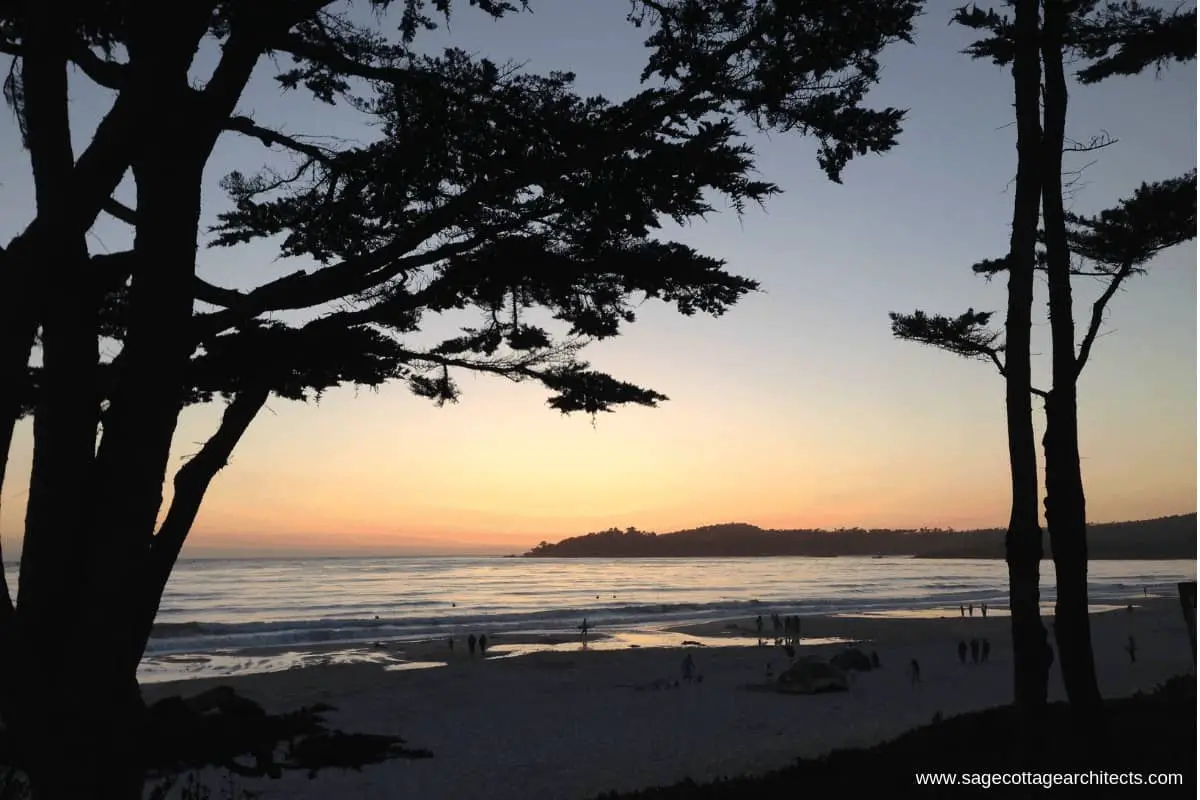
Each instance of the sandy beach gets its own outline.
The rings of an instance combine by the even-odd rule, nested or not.
[[[791,696],[749,688],[764,682],[768,663],[776,676],[791,660],[781,648],[756,646],[753,619],[722,620],[663,632],[658,641],[697,641],[700,645],[652,647],[612,641],[581,650],[579,643],[498,643],[485,660],[467,657],[460,646],[445,667],[391,671],[378,664],[330,665],[263,674],[147,685],[147,700],[228,683],[274,712],[322,701],[336,706],[329,720],[341,730],[402,735],[412,746],[432,749],[434,759],[395,761],[355,771],[327,770],[314,779],[292,772],[277,780],[242,781],[263,798],[490,798],[500,800],[535,797],[583,800],[610,789],[623,790],[783,767],[796,757],[879,742],[933,719],[1009,702],[1011,695],[1011,653],[1006,616],[962,617],[803,617],[803,635],[826,643],[803,645],[802,653],[829,656],[845,646],[829,639],[850,639],[879,654],[881,669],[855,675],[849,692]],[[1100,685],[1107,696],[1124,696],[1194,668],[1178,600],[1137,598],[1132,612],[1123,608],[1092,615]],[[973,637],[991,640],[989,663],[959,664],[956,643]],[[702,681],[675,687],[686,649],[692,651]],[[921,664],[922,685],[912,687],[906,665],[915,657]],[[1138,643],[1137,663],[1122,649],[1131,634]],[[1056,669],[1050,687],[1052,698],[1064,698]],[[446,655],[446,642],[431,642],[429,655]]]

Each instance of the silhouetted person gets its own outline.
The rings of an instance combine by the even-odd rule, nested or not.
[[[485,656],[486,652],[487,644],[488,644],[486,634],[482,634],[479,636],[478,643],[479,647],[481,656]]]
[[[882,666],[877,652],[873,650],[870,657],[873,669],[878,669]]]
[[[960,605],[960,617],[965,617],[966,615],[966,609],[965,605],[961,604]]]
[[[684,681],[691,683],[695,672],[695,665],[692,653],[689,651],[686,655],[682,665],[682,672]]]
[[[1148,589],[1144,585],[1143,589],[1143,593],[1144,597],[1148,597]]]
[[[1132,663],[1136,663],[1137,645],[1134,636],[1130,634],[1125,649],[1129,655]]]
[[[989,640],[985,638],[981,643],[981,661],[985,663],[989,660],[991,646]]]
[[[756,617],[756,628],[759,640],[761,640],[763,636],[764,626],[764,622],[761,614]]]
[[[467,638],[467,642],[468,646],[469,654],[473,656],[475,652],[476,644],[476,638],[474,634],[469,634]]]
[[[988,608],[986,603],[981,603],[981,613],[982,617],[987,617],[987,612]]]
[[[974,604],[972,603],[973,604],[968,604],[968,615],[972,617],[974,616]]]
[[[448,646],[450,651],[453,652],[454,650],[454,639],[451,635],[451,637],[448,637]]]
[[[794,659],[796,653],[794,645],[789,643],[782,646],[785,652],[790,658]]]
[[[979,663],[980,647],[980,643],[978,639],[972,638],[970,641],[970,645],[971,659],[973,663]]]
[[[918,660],[914,658],[910,660],[910,673],[911,685],[916,686],[921,684],[920,667]]]
[[[589,626],[587,618],[584,618],[579,628],[581,630],[582,642],[586,643],[587,641]]]
[[[967,652],[967,644],[964,640],[960,640],[957,647],[958,656],[961,663],[965,665]]]

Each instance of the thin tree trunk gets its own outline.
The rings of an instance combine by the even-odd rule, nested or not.
[[[1030,347],[1034,274],[1034,257],[1040,193],[1039,169],[1041,138],[1039,105],[1038,0],[1018,0],[1015,7],[1016,49],[1013,70],[1018,139],[1018,163],[1008,269],[1009,275],[1005,362],[1006,404],[1012,491],[1011,513],[1006,539],[1006,553],[1009,575],[1015,701],[1020,714],[1024,749],[1027,757],[1036,757],[1044,707],[1046,703],[1049,653],[1040,613],[1039,593],[1042,535],[1038,515],[1038,489],[1036,451],[1032,411]]]
[[[1076,390],[1078,373],[1075,349],[1069,248],[1066,235],[1061,176],[1068,96],[1063,64],[1063,39],[1068,13],[1064,0],[1047,0],[1041,54],[1045,71],[1045,129],[1043,149],[1043,212],[1046,241],[1050,324],[1052,339],[1052,385],[1045,402],[1047,425],[1043,440],[1046,462],[1046,515],[1057,576],[1056,633],[1064,685],[1083,735],[1093,742],[1103,741],[1102,701],[1096,679],[1088,613],[1086,505],[1080,465]]]

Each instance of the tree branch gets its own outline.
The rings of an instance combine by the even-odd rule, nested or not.
[[[1102,131],[1102,133],[1094,136],[1086,143],[1067,138],[1062,152],[1086,153],[1103,149],[1119,143],[1119,140],[1113,137],[1106,131]]]
[[[376,252],[310,273],[299,271],[256,288],[248,294],[198,281],[197,298],[214,305],[224,306],[222,311],[198,316],[195,321],[198,341],[244,323],[263,313],[274,310],[306,308],[365,291],[409,270],[417,269],[455,255],[467,252],[483,243],[483,236],[394,260],[372,273],[364,268],[361,274],[354,267],[382,262],[386,254],[401,248],[395,244],[387,246]]]
[[[99,86],[118,91],[123,89],[127,81],[127,66],[100,57],[82,42],[78,42],[72,50],[70,58],[72,63],[77,67],[91,80]]]
[[[319,63],[338,73],[369,80],[391,83],[402,82],[411,75],[409,71],[401,68],[365,64],[347,57],[335,48],[322,46],[314,42],[308,42],[295,33],[284,35],[270,45],[273,50],[290,54],[296,58]]]
[[[230,117],[224,126],[225,130],[239,133],[257,139],[268,147],[279,146],[307,156],[326,165],[333,166],[335,153],[320,147],[302,142],[284,134],[255,124],[251,118],[239,115]]]
[[[537,216],[550,216],[556,209],[537,209],[535,213],[524,214],[500,227],[461,241],[451,243],[423,252],[405,256],[427,239],[452,224],[456,216],[472,203],[482,203],[501,190],[487,185],[476,185],[427,215],[396,240],[380,249],[310,273],[298,271],[244,293],[200,282],[197,289],[197,298],[226,310],[197,317],[197,336],[200,341],[269,311],[308,308],[366,291],[400,275],[476,249],[500,233],[525,225]],[[475,194],[477,199],[463,200],[464,196]]]
[[[153,538],[145,583],[148,603],[144,608],[146,613],[140,622],[137,656],[140,660],[170,574],[194,522],[205,494],[216,473],[225,466],[235,447],[269,396],[269,390],[264,382],[241,390],[228,405],[216,432],[211,436],[198,453],[180,468],[173,479],[174,495],[167,514],[158,532]]]
[[[1111,276],[1111,280],[1103,293],[1093,304],[1088,329],[1081,343],[1079,352],[1076,360],[1075,372],[1076,378],[1081,374],[1086,364],[1103,320],[1104,311],[1108,303],[1117,292],[1122,282],[1134,272],[1133,262],[1126,262]]]
[[[114,198],[110,198],[103,206],[102,210],[118,220],[132,226],[136,226],[136,211],[133,209],[121,203]]]
[[[987,352],[995,366],[996,366],[1001,377],[1006,377],[1006,369],[1004,363],[1000,360],[998,352],[996,349],[991,349]]]

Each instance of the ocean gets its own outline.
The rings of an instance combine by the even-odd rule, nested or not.
[[[210,659],[186,660],[185,653],[224,653],[269,648],[297,650],[386,641],[430,639],[476,632],[564,633],[573,631],[585,616],[597,632],[637,632],[679,623],[776,611],[801,614],[926,612],[945,607],[957,613],[960,603],[984,603],[1001,614],[1006,606],[1007,576],[1003,561],[849,557],[805,558],[534,559],[491,557],[397,557],[369,558],[182,560],[167,587],[143,669],[144,679],[174,677],[182,664],[199,665],[189,673],[208,673],[219,667]],[[1096,561],[1090,565],[1090,601],[1097,605],[1117,603],[1143,593],[1175,595],[1175,582],[1196,579],[1195,561]],[[1054,598],[1054,564],[1043,562],[1042,600],[1050,607]],[[278,668],[278,658],[260,660],[264,668]]]
[[[794,614],[958,613],[960,603],[987,603],[991,612],[1006,613],[1007,567],[999,560],[834,557],[607,559],[538,559],[491,557],[390,557],[386,558],[212,559],[181,560],[169,582],[141,670],[142,680],[163,680],[281,669],[306,663],[311,651],[322,651],[324,660],[369,660],[373,643],[419,640],[477,633],[561,634],[574,632],[584,616],[597,633],[639,634],[680,623],[775,612]],[[1196,579],[1196,561],[1095,561],[1090,564],[1090,600],[1093,605],[1117,604],[1142,595],[1144,587],[1153,595],[1176,596],[1176,582]],[[1054,598],[1054,564],[1042,565],[1042,599],[1049,614]],[[15,583],[15,566],[8,573]]]

